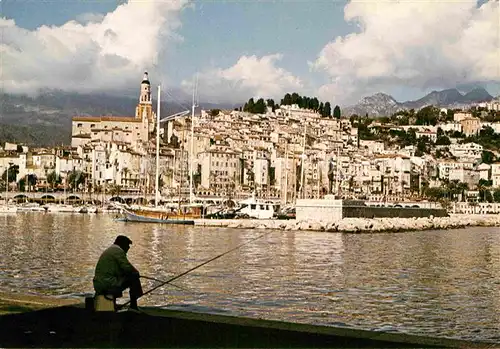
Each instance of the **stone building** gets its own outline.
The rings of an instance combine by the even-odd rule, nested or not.
[[[152,108],[151,88],[148,74],[146,71],[140,86],[140,94],[134,117],[100,116],[76,116],[72,118],[72,147],[84,146],[91,142],[111,142],[116,141],[126,143],[135,148],[139,142],[147,142],[151,134],[155,129],[156,115]]]

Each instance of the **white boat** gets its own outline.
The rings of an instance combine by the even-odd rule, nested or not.
[[[17,207],[13,205],[0,205],[0,213],[16,213],[17,211]]]
[[[73,212],[78,213],[87,213],[92,214],[97,213],[97,207],[92,205],[83,205],[79,206],[73,207]]]
[[[44,206],[47,211],[47,212],[56,213],[70,213],[74,212],[74,209],[72,205],[60,204],[49,204]]]
[[[237,216],[243,218],[269,219],[272,219],[275,212],[279,210],[280,205],[270,200],[256,199],[254,195],[251,197],[245,200],[239,202],[240,207],[237,211]]]
[[[17,212],[46,212],[46,209],[38,204],[36,203],[26,203],[18,206],[17,207]]]
[[[97,212],[98,210],[96,206],[92,205],[87,205],[86,208],[87,209],[87,213],[92,214],[98,213]]]

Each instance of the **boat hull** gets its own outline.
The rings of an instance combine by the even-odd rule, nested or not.
[[[0,205],[0,213],[17,213],[17,208],[16,206],[12,206]]]
[[[193,225],[195,224],[194,220],[187,219],[183,219],[169,218],[171,217],[164,218],[151,216],[147,216],[143,214],[139,214],[128,210],[124,210],[124,216],[121,220],[128,222],[154,223],[168,224],[189,225]]]

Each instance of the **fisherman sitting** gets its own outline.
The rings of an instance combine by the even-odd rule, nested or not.
[[[95,270],[95,275],[93,279],[93,283],[96,295],[111,295],[115,298],[121,297],[125,289],[129,288],[130,300],[130,308],[137,310],[137,299],[143,295],[139,272],[128,260],[126,255],[132,242],[127,236],[119,235],[115,240],[114,244],[107,248],[101,255],[97,263]]]

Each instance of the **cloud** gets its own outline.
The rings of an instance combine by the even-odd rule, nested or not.
[[[178,36],[174,31],[180,26],[179,13],[186,6],[187,0],[155,1],[130,0],[106,15],[84,14],[77,18],[80,22],[70,21],[60,26],[42,26],[34,30],[28,30],[18,27],[12,19],[0,18],[0,30],[2,34],[2,41],[0,45],[0,54],[2,58],[0,75],[2,83],[2,87],[5,92],[34,93],[43,88],[68,90],[73,91],[116,90],[124,87],[128,87],[142,77],[142,71],[154,67],[166,45]]]
[[[260,98],[281,98],[284,93],[299,89],[303,86],[301,80],[293,75],[288,71],[276,65],[282,58],[282,54],[273,54],[260,57],[254,56],[241,56],[233,66],[225,69],[220,68],[209,70],[198,75],[199,87],[199,92],[202,99],[209,99],[214,102],[240,102],[246,100],[251,97]],[[184,80],[182,84],[186,91],[192,90],[192,81]]]
[[[96,13],[88,12],[89,13],[85,13],[78,15],[75,20],[83,24],[90,22],[97,23],[102,22],[103,18],[104,20],[105,15],[100,13]]]
[[[349,2],[344,9],[345,21],[355,21],[359,27],[359,32],[336,38],[322,49],[315,62],[309,64],[313,70],[326,72],[331,82],[321,87],[319,93],[324,98],[338,100],[345,103],[353,103],[365,94],[397,86],[404,86],[421,89],[454,87],[459,84],[486,82],[500,82],[500,14],[498,1],[489,0],[478,7],[476,0],[446,1],[384,0],[359,0]]]

